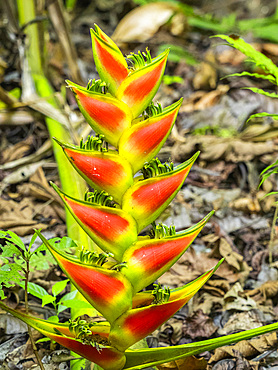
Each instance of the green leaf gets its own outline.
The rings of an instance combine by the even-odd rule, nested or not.
[[[251,45],[247,43],[241,38],[234,38],[224,35],[217,35],[212,37],[218,37],[228,42],[231,46],[240,51],[244,54],[251,59],[251,61],[268,73],[273,75],[277,81],[278,77],[278,67],[273,63],[271,59],[267,57],[263,54],[256,50]]]
[[[267,80],[271,82],[272,83],[276,84],[276,80],[273,76],[269,74],[265,75],[257,73],[252,73],[245,71],[244,71],[240,73],[235,73],[227,75],[221,79],[232,77],[239,77],[246,76],[258,78]]]
[[[274,93],[271,93],[261,89],[253,87],[244,87],[241,89],[246,89],[252,91],[252,92],[260,94],[266,96],[273,98],[278,98],[278,94]]]
[[[90,303],[78,299],[70,300],[66,299],[68,300],[61,300],[61,304],[67,307],[68,308],[73,308],[84,309],[88,308],[91,309],[93,308],[91,304],[90,306]]]
[[[1,246],[2,252],[1,256],[4,257],[13,257],[14,255],[17,256],[22,256],[22,251],[21,251],[12,243],[8,242],[7,241],[5,246]]]
[[[41,299],[42,299],[42,307],[43,307],[47,304],[52,303],[56,301],[56,298],[54,296],[50,295],[46,294],[48,295],[44,295]]]
[[[44,288],[37,284],[30,282],[28,282],[28,293],[29,293],[36,297],[41,299],[45,296],[49,294],[48,293]],[[24,289],[25,289],[25,282],[22,282],[22,281],[18,284]]]
[[[127,361],[123,369],[129,370],[142,369],[159,364],[176,360],[202,353],[208,351],[244,340],[250,339],[256,336],[278,330],[278,323],[272,324],[238,333],[199,342],[175,346],[166,347],[149,349],[132,351],[128,350],[125,353]]]
[[[13,243],[18,246],[18,247],[24,251],[26,250],[24,243],[22,241],[19,236],[17,236],[14,232],[10,231],[4,231],[0,230],[0,238],[3,238]]]
[[[267,117],[271,117],[276,120],[278,120],[278,114],[274,114],[263,112],[259,113],[257,113],[250,116],[246,122],[247,124],[251,119],[256,118]]]
[[[53,285],[52,289],[52,293],[55,297],[64,290],[69,280],[70,279],[65,279],[67,280],[63,280],[59,281]]]

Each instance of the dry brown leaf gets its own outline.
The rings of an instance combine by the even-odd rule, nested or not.
[[[202,310],[198,309],[198,310],[184,320],[183,331],[183,336],[188,337],[189,337],[194,340],[196,340],[196,338],[208,338],[212,336],[217,330],[217,328],[214,324],[212,319],[208,316],[204,314]]]
[[[45,230],[49,225],[40,222],[34,219],[34,215],[37,213],[36,208],[37,206],[34,201],[30,198],[25,197],[20,203],[11,200],[5,200],[0,197],[0,229],[6,230],[10,230],[21,236],[27,235],[33,233],[34,229],[41,229]],[[53,217],[52,222],[57,222]]]
[[[242,287],[238,281],[225,295],[224,298],[224,306],[225,310],[247,311],[258,308],[256,302],[245,294]]]
[[[238,211],[241,211],[247,213],[258,213],[262,210],[261,209],[259,202],[257,198],[254,198],[249,195],[250,196],[243,197],[235,200],[229,203],[229,206],[234,209]]]
[[[18,186],[18,190],[19,194],[21,194],[25,196],[29,196],[48,202],[55,211],[58,217],[65,221],[65,212],[63,203],[61,199],[58,195],[56,191],[51,187],[45,177],[42,167],[39,167],[35,173],[30,177],[29,183]]]
[[[244,312],[237,312],[230,316],[229,320],[226,323],[223,328],[218,330],[218,334],[221,335],[226,335],[241,331],[258,328],[258,327],[262,326],[262,323],[259,318],[255,311],[246,311]]]
[[[169,369],[174,370],[205,370],[207,367],[207,362],[206,360],[202,358],[198,359],[193,356],[191,356],[184,359],[181,359],[160,365],[156,365],[157,369],[161,370],[165,370]]]
[[[8,147],[1,152],[0,164],[7,162],[8,160],[9,162],[23,157],[24,156],[29,152],[32,146],[33,140],[32,136],[31,135],[26,138],[26,139],[21,141],[14,145]]]
[[[205,57],[204,63],[203,61],[199,66],[195,75],[193,79],[193,86],[195,90],[200,90],[215,89],[216,85],[217,78],[217,74],[215,66],[216,64],[215,55],[212,51],[208,51]]]
[[[182,162],[188,158],[198,148],[201,152],[200,159],[212,162],[223,158],[226,161],[235,163],[251,161],[253,158],[267,154],[274,154],[278,149],[277,145],[272,142],[258,143],[241,140],[233,138],[221,138],[210,135],[191,135],[187,137],[187,142],[184,144],[179,143],[174,145],[172,152],[172,156],[175,161]]]
[[[215,354],[210,359],[209,363],[217,362],[224,358],[235,357],[235,351],[239,352],[243,357],[253,357],[264,352],[264,351],[269,350],[276,347],[278,342],[276,332],[268,334],[258,337],[260,338],[255,338],[248,341],[245,340],[231,346],[222,347],[215,350]]]
[[[153,36],[157,32],[159,28],[163,25],[173,16],[177,9],[176,5],[166,2],[155,2],[157,3],[152,3],[142,6],[140,6],[131,11],[125,16],[121,20],[112,36],[113,40],[120,46],[124,43],[135,42],[144,42]]]
[[[267,299],[276,297],[278,293],[278,282],[276,281],[268,281],[264,283],[260,286],[261,287],[246,292],[246,296],[247,295],[251,297],[256,301],[260,303],[265,303]]]

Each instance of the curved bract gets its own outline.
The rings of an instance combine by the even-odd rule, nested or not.
[[[153,290],[142,291],[170,268],[182,256],[210,219],[212,212],[195,225],[183,231],[176,232],[174,227],[154,223],[170,203],[182,186],[199,153],[175,168],[172,162],[162,164],[156,156],[169,135],[176,119],[182,99],[164,109],[152,101],[162,79],[169,50],[152,59],[149,51],[133,53],[127,57],[129,64],[117,46],[97,25],[91,32],[94,61],[101,79],[90,81],[87,88],[68,81],[83,115],[96,133],[95,137],[89,136],[85,142],[81,139],[80,147],[58,142],[66,157],[91,188],[84,196],[84,200],[75,198],[52,185],[76,221],[104,253],[88,251],[79,246],[81,251],[78,258],[54,248],[38,230],[38,235],[57,261],[64,273],[83,296],[107,321],[99,323],[93,323],[80,317],[67,323],[53,323],[23,314],[0,303],[0,307],[57,342],[106,370],[141,369],[188,356],[277,329],[278,324],[198,343],[166,348],[144,349],[130,349],[131,346],[156,330],[189,300],[205,284],[221,263],[195,280],[180,288],[172,289],[155,284]],[[149,235],[141,236],[137,235],[150,224],[152,228]],[[142,175],[135,175],[141,169]]]

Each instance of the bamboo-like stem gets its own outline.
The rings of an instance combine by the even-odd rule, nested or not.
[[[44,74],[41,55],[40,53],[39,38],[37,27],[37,24],[33,22],[36,17],[34,0],[17,0],[19,20],[21,26],[25,26],[24,31],[27,36],[27,57],[32,76],[38,95],[41,97],[47,98],[50,103],[57,108],[59,108],[58,102],[53,97],[54,92]],[[53,139],[52,141],[53,149],[56,161],[58,165],[58,169],[62,187],[64,191],[78,198],[82,198],[86,188],[85,183],[72,167],[65,157],[63,152]],[[71,215],[67,213],[67,221],[68,236],[75,240],[79,241],[82,246],[85,247],[89,245],[89,238],[74,220]],[[54,135],[58,139],[72,142],[72,138],[68,130],[60,123],[46,116],[46,123],[51,139]]]

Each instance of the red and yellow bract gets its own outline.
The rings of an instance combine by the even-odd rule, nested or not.
[[[139,232],[158,218],[179,191],[199,153],[174,169],[171,164],[163,164],[153,159],[158,153],[171,131],[183,99],[163,110],[160,106],[155,107],[152,101],[162,79],[169,50],[152,59],[149,52],[130,55],[133,66],[129,66],[116,44],[97,26],[91,33],[95,64],[102,81],[91,81],[86,88],[68,81],[68,85],[74,93],[81,112],[98,136],[95,141],[88,140],[79,147],[58,142],[71,164],[96,192],[86,200],[76,199],[60,190],[57,186],[53,185],[66,207],[78,223],[103,252],[110,254],[94,257],[86,261],[66,254],[56,249],[37,231],[39,236],[73,284],[85,298],[107,321],[103,323],[80,327],[78,321],[73,324],[82,332],[72,330],[73,323],[63,324],[44,321],[10,309],[0,302],[0,306],[50,338],[103,368],[109,370],[133,369],[167,361],[167,353],[163,358],[158,348],[159,358],[156,358],[156,350],[149,355],[139,350],[128,350],[129,347],[155,330],[185,304],[197,292],[216,270],[221,262],[202,276],[180,289],[138,292],[152,283],[175,263],[192,243],[211,216],[212,212],[196,225],[184,231],[178,233],[165,226],[160,229],[153,225],[154,236],[140,238]],[[114,147],[114,149],[103,143],[103,139]],[[142,168],[143,176],[135,175]]]

